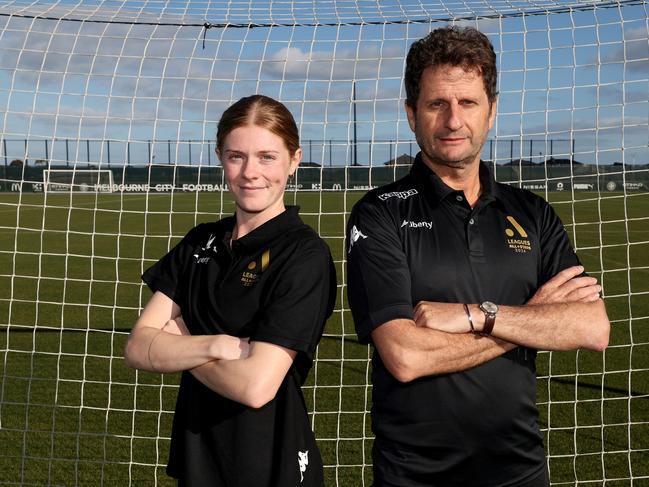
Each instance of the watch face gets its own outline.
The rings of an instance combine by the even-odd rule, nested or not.
[[[483,311],[488,313],[493,314],[497,313],[498,309],[498,306],[494,303],[489,301],[485,301],[479,306],[481,307]]]

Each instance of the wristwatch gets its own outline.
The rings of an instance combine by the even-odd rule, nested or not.
[[[498,305],[492,302],[488,301],[484,301],[479,305],[479,309],[483,311],[485,315],[485,319],[483,329],[481,333],[484,335],[490,335],[493,329],[495,323],[496,315],[498,311]]]

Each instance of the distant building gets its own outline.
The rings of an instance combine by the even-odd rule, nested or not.
[[[385,166],[409,166],[413,164],[415,158],[407,154],[403,154],[393,159],[392,159],[384,163]]]
[[[520,159],[512,160],[501,165],[504,166],[513,166],[517,167],[524,166],[571,166],[571,165],[580,166],[584,164],[578,161],[565,158],[555,158],[551,157],[541,162],[536,162],[526,159]]]
[[[584,165],[583,163],[575,160],[564,158],[555,158],[551,157],[545,161],[546,166],[547,165],[563,165],[567,166],[574,165],[579,166]]]
[[[536,163],[526,159],[517,159],[515,160],[511,160],[508,162],[502,164],[502,166],[512,166],[516,167],[523,166],[535,166],[538,164]]]

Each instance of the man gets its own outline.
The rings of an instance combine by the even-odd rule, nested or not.
[[[365,195],[353,209],[348,226],[348,296],[360,342],[373,344],[373,429],[376,437],[373,452],[375,486],[527,486],[545,486],[549,484],[535,401],[535,350],[603,349],[608,345],[609,323],[596,280],[584,275],[561,222],[547,202],[532,193],[496,183],[487,166],[480,161],[480,153],[496,115],[497,94],[495,54],[488,38],[473,28],[444,27],[411,45],[405,74],[407,118],[421,149],[408,176]]]

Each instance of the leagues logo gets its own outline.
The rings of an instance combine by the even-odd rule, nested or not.
[[[531,243],[525,230],[512,216],[507,216],[506,219],[514,228],[506,228],[505,233],[507,237],[507,244],[510,249],[517,253],[527,253],[531,251]]]
[[[261,256],[261,257],[250,262],[247,267],[247,270],[242,273],[241,282],[244,286],[248,287],[252,286],[259,281],[261,274],[268,268],[270,261],[270,249],[265,249]]]

